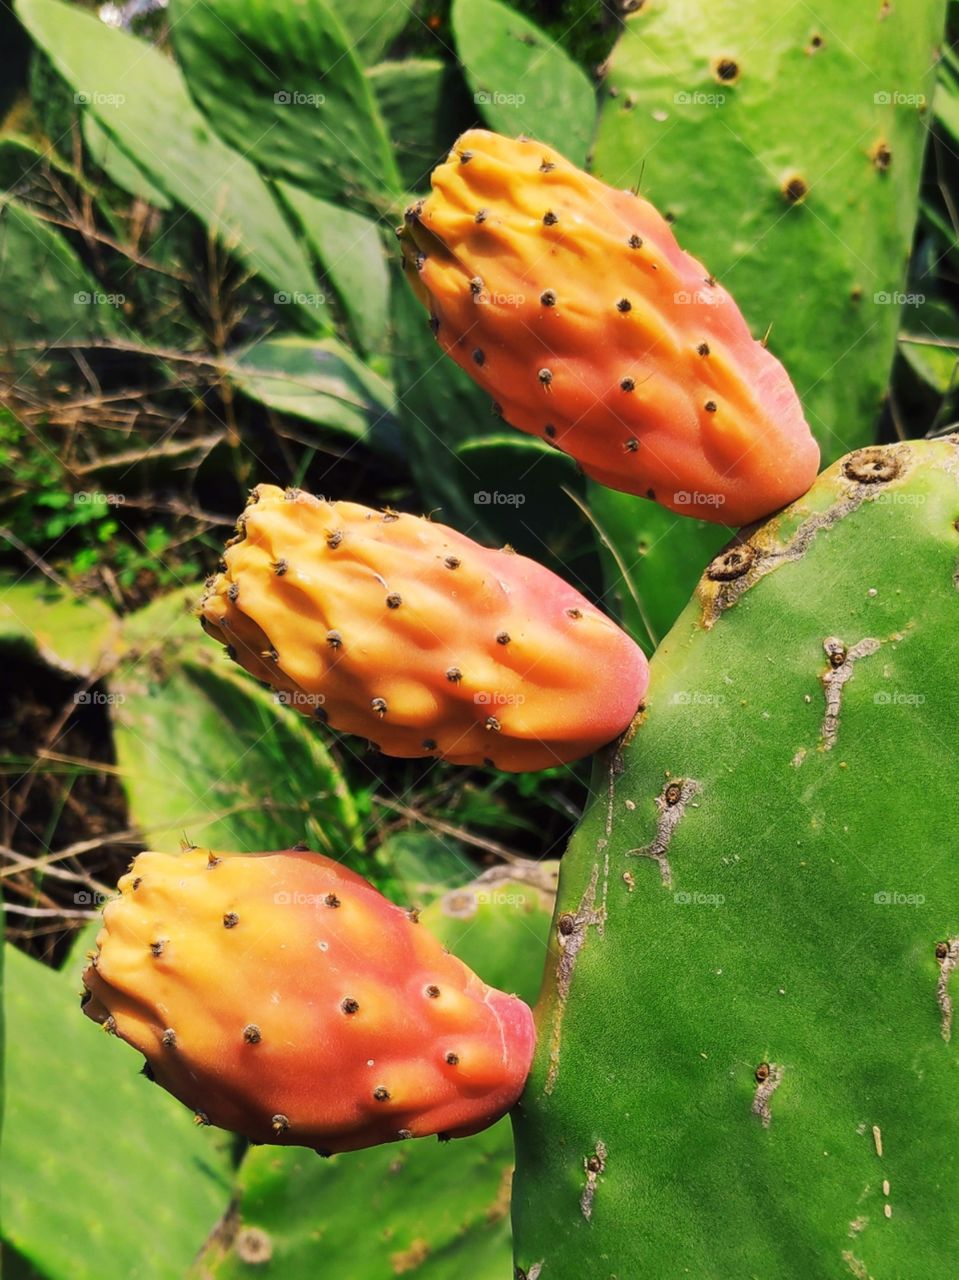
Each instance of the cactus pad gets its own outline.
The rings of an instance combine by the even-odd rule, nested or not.
[[[541,1043],[520,1111],[514,1221],[521,1274],[547,1279],[705,1276],[715,1280],[918,1276],[950,1273],[959,1225],[951,1189],[959,1167],[955,1096],[959,1052],[953,1014],[959,942],[959,817],[949,768],[959,697],[953,639],[959,630],[959,438],[859,450],[826,472],[803,499],[712,560],[695,598],[656,652],[645,715],[628,745],[598,762],[594,801],[563,862],[546,988],[537,1012]]]

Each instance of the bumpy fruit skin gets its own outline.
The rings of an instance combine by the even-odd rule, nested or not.
[[[119,897],[106,906],[95,958],[84,976],[86,1014],[144,1053],[148,1074],[207,1122],[242,1134],[254,1141],[307,1146],[327,1154],[423,1135],[464,1136],[489,1126],[512,1106],[523,1085],[535,1045],[532,1014],[520,999],[487,987],[468,967],[447,952],[411,913],[389,902],[363,878],[321,855],[300,850],[243,854],[194,849],[177,856],[153,852],[140,854],[119,884]]]
[[[223,571],[209,581],[200,609],[202,624],[249,672],[276,688],[290,704],[342,730],[367,737],[389,756],[433,756],[463,764],[491,764],[512,771],[546,768],[585,756],[626,729],[647,687],[647,663],[641,650],[615,624],[548,569],[507,549],[488,550],[450,528],[418,517],[319,499],[303,492],[260,485],[239,523],[240,535],[225,552]]]
[[[426,306],[440,346],[489,393],[508,423],[549,441],[575,458],[587,474],[611,488],[651,497],[672,510],[731,525],[751,522],[805,493],[816,476],[820,457],[792,383],[779,361],[751,334],[733,299],[696,260],[680,249],[667,223],[647,201],[594,179],[540,142],[473,130],[461,135],[447,160],[434,170],[431,195],[410,207],[400,234],[408,278]]]

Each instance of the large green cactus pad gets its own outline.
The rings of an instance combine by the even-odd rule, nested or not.
[[[648,702],[628,742],[597,761],[594,799],[564,859],[546,985],[538,1010],[540,1049],[517,1119],[518,1157],[514,1210],[519,1275],[546,1280],[707,1277],[711,1280],[867,1280],[952,1274],[959,1226],[959,1027],[953,1026],[959,978],[959,819],[952,766],[959,709],[959,529],[959,437],[854,452],[823,475],[807,496],[717,556],[653,661]]]

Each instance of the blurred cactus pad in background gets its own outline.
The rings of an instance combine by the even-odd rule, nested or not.
[[[0,1243],[11,1280],[207,1280],[211,1277],[462,1280],[908,1280],[954,1274],[959,1246],[956,968],[959,957],[958,823],[951,766],[959,712],[954,639],[959,633],[959,5],[953,0],[353,0],[16,1],[0,8],[0,864],[4,921]]]

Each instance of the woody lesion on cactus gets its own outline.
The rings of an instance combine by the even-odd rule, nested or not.
[[[669,852],[675,833],[687,810],[702,790],[701,784],[695,779],[681,777],[668,779],[655,801],[657,812],[657,830],[653,839],[647,846],[628,850],[626,856],[651,859],[658,864],[663,888],[673,889],[673,873],[669,858]]]

